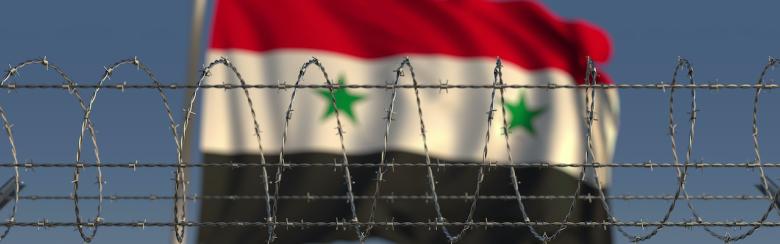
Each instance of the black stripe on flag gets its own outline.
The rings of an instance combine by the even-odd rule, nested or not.
[[[342,167],[291,167],[284,171],[279,195],[345,195],[346,189]],[[202,195],[264,195],[260,167],[233,168],[225,167],[207,167],[204,171]],[[333,222],[337,219],[352,219],[347,200],[280,200],[278,210],[277,221],[296,220]],[[516,168],[522,195],[572,195],[578,182],[576,178],[555,168]],[[211,200],[201,202],[201,221],[264,221],[266,213],[264,200]],[[424,195],[428,192],[427,167],[396,167],[387,171],[380,195]],[[418,200],[378,200],[376,212],[376,221],[430,221],[436,219],[432,201]],[[331,227],[298,229],[276,228],[277,238],[274,243],[326,243],[337,240],[356,240],[354,229],[339,230]],[[436,167],[437,189],[439,195],[457,195],[472,194],[476,183],[477,167]],[[264,243],[268,237],[266,228],[247,227],[243,228],[199,228],[198,242],[203,244]],[[472,228],[459,243],[539,243],[525,227],[495,227],[491,228]],[[446,237],[438,230],[421,227],[396,227],[392,230],[382,227],[375,227],[370,237],[386,239],[396,243],[448,243]],[[523,218],[515,200],[479,200],[475,217],[476,222],[486,219],[492,221],[521,222]],[[532,221],[562,221],[572,199],[539,200],[525,199],[524,203]],[[567,227],[552,243],[611,243],[611,230],[600,227]],[[514,195],[508,167],[493,167],[486,171],[485,180],[482,184],[482,195]],[[600,201],[578,200],[569,221],[602,221],[607,218]],[[350,169],[355,182],[353,188],[356,195],[373,195],[377,167],[355,167]],[[465,221],[471,201],[458,200],[440,200],[444,216],[449,221]],[[342,158],[340,154],[300,153],[284,156],[288,163],[333,162]],[[213,163],[259,163],[259,155],[227,155],[205,154],[203,161]],[[398,163],[425,163],[424,155],[394,152],[388,154],[388,158]],[[360,221],[367,221],[372,199],[360,199],[356,201]],[[364,163],[379,163],[379,153],[368,155],[354,155],[349,157],[349,162]],[[598,195],[597,190],[584,183],[582,194]],[[558,226],[536,227],[542,232],[553,233]],[[278,155],[266,155],[267,163],[278,163]],[[275,167],[270,168],[269,176],[272,181]]]

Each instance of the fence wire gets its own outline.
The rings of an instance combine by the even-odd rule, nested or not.
[[[174,196],[154,195],[123,195],[114,194],[101,196],[93,195],[80,196],[80,200],[106,200],[113,201],[136,200],[157,201],[174,200]],[[190,195],[179,197],[194,201],[221,200],[265,200],[267,196],[261,195]],[[398,200],[432,200],[434,196],[428,195],[417,195],[392,194],[388,195],[354,195],[353,198],[357,200],[373,200],[374,198],[391,202]],[[761,195],[722,195],[700,194],[688,196],[690,200],[762,200],[771,199],[771,196]],[[304,200],[308,202],[314,201],[331,200],[347,200],[347,196],[343,195],[324,195],[307,194],[303,195],[281,195],[277,196],[272,200]],[[631,201],[648,200],[658,200],[663,201],[674,200],[675,195],[638,195],[634,194],[630,195],[621,194],[619,195],[608,195],[604,197],[609,200]],[[574,199],[589,201],[600,200],[601,196],[597,195],[581,195],[577,196],[567,195],[521,195],[521,199],[532,200],[545,200]],[[76,197],[72,195],[21,195],[18,199],[35,201],[50,200],[72,200]],[[443,200],[462,200],[466,201],[475,199],[468,192],[460,195],[438,195],[436,199]],[[477,198],[481,200],[516,200],[517,196],[513,195],[481,195]],[[10,197],[5,197],[9,199],[15,199]]]
[[[9,113],[0,104],[0,118],[10,146],[12,162],[0,162],[0,168],[13,168],[15,173],[14,186],[19,193],[22,180],[19,171],[40,168],[73,168],[72,192],[68,195],[17,195],[0,197],[13,201],[9,218],[0,224],[5,227],[0,239],[5,239],[12,227],[31,227],[40,228],[75,227],[85,242],[91,242],[98,233],[98,227],[172,227],[176,238],[181,242],[188,227],[222,228],[262,227],[267,229],[269,243],[274,241],[276,228],[328,227],[353,230],[360,241],[366,241],[374,227],[389,228],[408,226],[439,230],[451,242],[457,242],[473,228],[527,228],[538,241],[549,242],[568,227],[612,227],[631,242],[649,240],[666,227],[702,228],[710,235],[726,243],[744,239],[765,227],[780,227],[780,223],[768,221],[771,212],[779,207],[776,200],[780,192],[771,192],[764,168],[779,168],[780,162],[762,162],[759,141],[758,121],[760,94],[765,90],[778,89],[780,85],[767,83],[765,76],[779,61],[771,57],[755,83],[696,83],[692,63],[679,58],[670,82],[626,84],[605,84],[598,82],[597,68],[589,59],[584,84],[559,84],[552,81],[546,84],[506,84],[503,79],[501,59],[496,60],[492,82],[483,85],[442,83],[430,85],[417,83],[411,59],[403,59],[395,70],[395,81],[381,85],[332,83],[324,64],[315,57],[303,64],[295,81],[281,81],[274,85],[258,84],[244,80],[239,71],[229,60],[222,58],[205,65],[197,82],[161,83],[151,70],[136,57],[117,61],[105,67],[100,80],[88,84],[76,82],[61,68],[45,58],[27,60],[11,66],[0,77],[0,88],[9,91],[43,89],[68,91],[78,101],[83,114],[75,161],[49,162],[19,162]],[[546,162],[522,162],[514,160],[509,152],[506,162],[491,162],[487,158],[494,112],[506,114],[504,94],[506,89],[576,89],[585,93],[585,162],[554,163]],[[668,126],[673,162],[595,162],[592,133],[592,126],[598,115],[594,112],[597,89],[639,89],[668,91]],[[176,162],[102,162],[97,138],[91,117],[96,99],[101,90],[123,90],[150,89],[159,94],[177,154]],[[200,89],[241,89],[249,106],[260,154],[259,162],[212,163],[208,162],[185,162],[182,148],[195,115],[194,108]],[[429,154],[424,113],[420,96],[420,89],[491,89],[486,119],[488,130],[485,134],[483,156],[480,163],[433,162]],[[754,90],[752,117],[754,160],[747,162],[694,162],[692,158],[697,112],[696,90],[740,89]],[[319,162],[289,163],[285,159],[285,145],[297,89],[327,89],[335,112],[342,162]],[[392,91],[385,120],[384,147],[379,162],[350,162],[347,157],[343,128],[334,90],[342,88],[379,89]],[[252,167],[261,169],[263,195],[196,195],[188,193],[185,168],[202,168],[223,167],[239,169]],[[676,171],[676,187],[673,194],[655,195],[607,195],[600,184],[596,168],[670,168]],[[425,162],[392,162],[386,159],[398,89],[410,89],[414,91]],[[761,187],[768,195],[751,195],[691,194],[685,189],[691,168],[732,168],[757,169]],[[285,117],[279,163],[266,162],[260,130],[249,89],[292,90]],[[147,195],[105,194],[103,168],[125,168],[131,170],[146,168],[167,168],[175,171],[173,195]],[[346,191],[343,195],[324,195],[320,194],[290,195],[279,194],[284,169],[295,167],[333,168],[342,169]],[[188,201],[226,200],[239,201],[262,201],[268,218],[257,222],[200,222],[187,220],[186,206]],[[522,195],[517,187],[520,180],[514,170],[525,167],[548,168],[580,168],[577,186],[572,195]],[[105,200],[112,201],[172,201],[172,222],[129,221],[125,222],[107,222],[101,216]],[[305,219],[281,221],[277,216],[279,201],[345,201],[350,210],[348,218],[329,222],[312,222]],[[707,221],[696,208],[695,201],[726,201],[766,201],[767,208],[753,221]],[[427,193],[423,195],[399,195],[382,193],[381,188],[385,172],[395,167],[424,167],[427,171]],[[376,221],[374,211],[379,200],[388,202],[401,201],[423,201],[432,203],[436,216],[434,220],[415,222]],[[21,201],[72,201],[75,219],[71,223],[45,220],[23,222],[16,220],[17,204]],[[607,200],[628,201],[651,200],[665,201],[669,204],[659,221],[623,221],[614,215]],[[438,193],[436,187],[435,168],[469,167],[478,169],[474,191],[456,195]],[[521,214],[519,222],[500,222],[476,219],[475,212],[479,200],[486,201],[516,201]],[[678,154],[674,91],[679,89],[688,89],[690,93],[689,132],[684,156]],[[524,203],[531,200],[571,200],[561,221],[547,222],[534,221],[526,211]],[[509,195],[485,195],[480,192],[480,186],[485,177],[485,171],[493,167],[509,168],[514,193]],[[608,216],[607,220],[599,222],[574,222],[569,220],[577,201],[600,202]],[[352,190],[353,181],[350,168],[375,168],[374,194],[358,195]],[[63,79],[63,84],[29,81],[17,83],[14,78],[33,66],[39,66]],[[442,214],[440,201],[466,201],[470,206],[463,222],[447,221]],[[184,109],[184,119],[176,120],[166,91],[182,89],[193,94]],[[150,82],[111,84],[110,79],[115,71],[126,67],[138,69]],[[224,66],[238,78],[240,84],[203,84],[216,66]],[[97,195],[83,195],[78,191],[84,168],[96,168]],[[82,218],[79,200],[97,201],[96,215],[89,219]],[[691,220],[671,221],[671,215],[681,200],[691,213]],[[302,84],[303,77],[311,67],[323,74],[325,82],[321,84]],[[595,178],[597,194],[581,194],[582,185],[589,173]],[[368,219],[359,219],[356,208],[357,201],[371,201],[371,210]],[[95,162],[83,162],[84,140],[92,145]],[[502,139],[508,152],[512,151],[508,135],[506,116],[502,116]],[[710,227],[738,227],[746,230],[735,235],[717,232]],[[540,233],[535,227],[557,227],[554,232]],[[399,84],[401,76],[411,75],[412,84]],[[643,233],[631,233],[622,227],[642,227]],[[90,97],[82,96],[81,90],[89,90]]]

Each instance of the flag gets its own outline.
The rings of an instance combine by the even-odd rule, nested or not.
[[[347,192],[351,186],[358,221],[367,222],[372,211],[376,221],[427,222],[439,220],[432,198],[413,200],[380,200],[373,209],[369,196],[374,194],[377,167],[349,167],[352,182],[345,182],[344,158],[351,164],[382,162],[389,105],[394,101],[394,113],[387,140],[386,164],[413,164],[480,163],[515,164],[520,195],[572,195],[580,177],[580,167],[523,167],[527,163],[546,162],[552,164],[583,163],[586,149],[585,94],[582,89],[505,89],[503,103],[498,94],[491,100],[492,89],[419,89],[398,89],[394,100],[392,89],[365,89],[343,86],[330,90],[325,87],[306,89],[249,89],[250,107],[243,89],[207,89],[203,91],[200,146],[206,163],[260,163],[261,149],[267,164],[279,163],[282,150],[285,164],[332,163],[334,167],[286,167],[278,184],[280,196],[342,196],[336,199],[278,200],[276,221],[349,222],[353,218]],[[535,1],[342,0],[334,1],[308,0],[270,1],[218,0],[206,60],[227,58],[248,85],[294,85],[303,64],[315,57],[324,69],[311,65],[302,76],[301,85],[326,84],[324,71],[332,84],[379,86],[394,82],[400,65],[407,57],[414,70],[404,67],[398,84],[412,85],[412,73],[420,85],[492,85],[497,58],[501,58],[503,81],[510,85],[584,84],[587,56],[598,62],[607,62],[612,49],[605,32],[587,22],[563,20]],[[457,197],[475,193],[480,167],[434,167],[430,174],[425,167],[398,166],[386,169],[379,196],[432,196],[429,181],[433,175],[437,195],[443,196],[438,201],[446,221],[465,221],[471,202]],[[261,168],[215,168],[204,170],[202,195],[265,195]],[[618,96],[613,89],[597,89],[593,129],[594,155],[597,162],[611,162],[618,126]],[[201,221],[266,221],[268,216],[264,200],[203,200],[201,211]],[[301,243],[357,240],[352,228],[314,227],[304,228],[275,228],[276,243]],[[439,227],[374,227],[369,238],[396,243],[445,243],[449,240]],[[531,231],[526,227],[470,228],[459,241],[463,243],[536,243]],[[199,228],[198,243],[254,243],[267,241],[269,233],[265,228]],[[478,200],[473,221],[524,222],[523,214],[517,200]],[[530,221],[563,221],[572,199],[542,200],[524,199],[524,206]],[[508,167],[487,167],[481,187],[482,195],[515,195]],[[611,243],[608,228],[569,227],[559,233],[555,243]],[[568,221],[603,221],[607,216],[599,201],[577,201]],[[210,85],[240,85],[240,79],[227,67],[213,67],[206,82]],[[598,195],[594,180],[584,182],[581,194]],[[558,226],[534,227],[539,235],[556,233]],[[599,170],[602,187],[608,187],[608,170]],[[487,125],[491,101],[495,101],[492,124]],[[276,179],[275,167],[268,167],[269,182]],[[608,76],[600,72],[599,82],[612,83]],[[506,149],[504,120],[511,150]],[[255,119],[260,132],[261,143],[255,133]],[[486,132],[491,138],[485,151]],[[449,227],[454,234],[462,227]]]

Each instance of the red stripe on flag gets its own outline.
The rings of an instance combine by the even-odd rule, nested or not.
[[[568,72],[579,84],[583,83],[586,55],[598,62],[607,62],[611,52],[610,42],[606,34],[597,27],[582,21],[566,21],[556,16],[539,4],[531,1],[504,2],[420,0],[218,0],[210,49],[242,49],[260,52],[286,48],[314,49],[336,52],[363,58],[379,58],[394,55],[429,54],[442,54],[463,57],[498,57],[529,70],[556,68]],[[612,83],[607,77],[601,75],[601,83]]]

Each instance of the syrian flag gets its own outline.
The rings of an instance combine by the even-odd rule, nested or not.
[[[571,195],[576,191],[580,167],[529,167],[522,164],[545,162],[552,164],[583,163],[586,149],[585,97],[584,89],[542,89],[506,88],[503,101],[491,88],[463,89],[417,89],[405,88],[393,89],[362,88],[348,85],[386,85],[395,82],[402,63],[407,57],[414,71],[405,65],[397,84],[441,85],[493,85],[497,57],[501,57],[503,81],[509,85],[584,84],[587,56],[598,62],[606,62],[611,52],[610,43],[605,33],[587,22],[563,20],[535,1],[338,0],[309,0],[267,1],[218,0],[207,60],[228,59],[248,85],[293,85],[298,79],[302,65],[314,57],[325,69],[310,65],[302,76],[300,85],[322,85],[327,82],[348,86],[287,89],[247,89],[252,105],[251,109],[243,89],[204,89],[200,147],[207,163],[258,163],[277,164],[282,156],[285,164],[331,163],[335,166],[285,167],[277,184],[276,167],[267,167],[270,196],[278,185],[280,196],[312,196],[301,199],[280,198],[276,203],[276,222],[343,222],[358,221],[431,222],[445,219],[449,222],[466,222],[481,167],[437,167],[447,163],[479,163],[514,164],[518,190],[521,195]],[[522,199],[526,217],[516,199],[510,167],[485,167],[480,189],[481,195],[510,197],[478,200],[471,220],[509,222],[538,221],[563,221],[572,199]],[[226,168],[205,168],[202,195],[266,195],[261,167]],[[618,96],[614,89],[596,89],[595,120],[592,132],[596,162],[611,162],[618,126]],[[265,199],[246,200],[204,200],[201,211],[201,221],[241,221],[264,222],[269,218]],[[380,226],[373,228],[367,240],[379,243],[447,243],[448,237],[440,227],[408,226]],[[358,240],[354,228],[315,227],[293,228],[275,227],[275,243],[302,243]],[[526,227],[471,228],[457,240],[462,243],[536,243],[532,230]],[[197,243],[257,243],[269,240],[268,228],[200,228]],[[611,243],[610,229],[571,226],[557,234],[555,243]],[[607,215],[598,201],[578,200],[567,221],[604,221]],[[376,190],[377,167],[348,167],[351,182],[345,181],[345,160],[350,164],[432,164],[431,170],[424,166],[387,166],[382,177],[379,200],[374,207],[370,198]],[[241,85],[241,81],[228,67],[211,67],[207,85]],[[558,232],[559,226],[535,226],[534,233],[549,236]],[[597,184],[592,180],[583,183],[581,194],[598,195]],[[599,169],[602,188],[608,186],[608,171]],[[387,109],[393,104],[392,122],[387,133]],[[433,201],[429,179],[434,178],[437,201]],[[447,230],[453,237],[463,227],[453,226]],[[493,104],[493,123],[487,123],[492,100]],[[611,83],[610,79],[601,73],[598,82]],[[511,152],[506,148],[504,120]],[[254,131],[256,119],[261,142]]]

